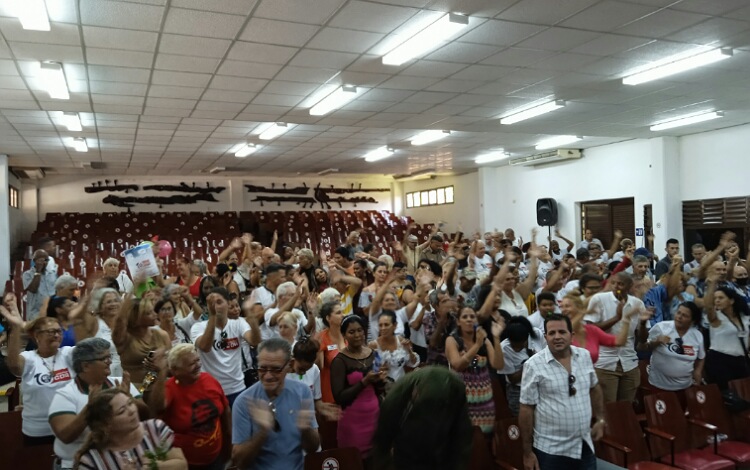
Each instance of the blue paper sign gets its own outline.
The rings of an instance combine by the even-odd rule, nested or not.
[[[642,228],[636,228],[635,231],[636,236],[643,236],[644,234],[644,229]]]

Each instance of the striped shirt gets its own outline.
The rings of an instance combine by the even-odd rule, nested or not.
[[[144,437],[140,444],[136,447],[127,451],[117,452],[106,450],[89,449],[80,459],[80,469],[101,470],[119,470],[133,468],[132,464],[136,464],[136,468],[149,468],[151,460],[145,454],[149,452],[157,453],[160,448],[164,452],[171,450],[174,438],[174,433],[163,421],[151,419],[140,423],[144,430]]]

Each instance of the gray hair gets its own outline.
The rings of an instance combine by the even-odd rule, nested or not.
[[[642,263],[644,262],[648,263],[649,261],[649,259],[645,256],[641,255],[637,255],[633,257],[632,264]]]
[[[172,369],[181,365],[184,358],[190,354],[196,354],[197,351],[193,343],[181,343],[172,347],[169,351],[167,358],[169,368]]]
[[[388,270],[389,271],[393,269],[394,262],[393,258],[389,255],[388,254],[384,254],[380,256],[379,255],[378,260],[381,262],[385,263]]]
[[[90,301],[88,307],[89,311],[97,313],[101,310],[101,305],[103,301],[107,294],[113,294],[119,298],[119,293],[115,289],[106,287],[107,288],[102,288],[96,289],[92,292]]]
[[[110,342],[102,338],[88,338],[77,343],[72,352],[71,357],[71,364],[74,370],[77,374],[83,372],[83,363],[93,361],[101,358],[102,355],[110,352]]]
[[[170,297],[173,292],[180,289],[182,286],[176,283],[173,283],[168,285],[164,288],[162,298],[166,298]]]
[[[285,354],[285,360],[288,362],[291,358],[291,346],[285,339],[281,338],[270,338],[260,343],[258,347],[258,355],[264,351],[268,351],[270,353],[281,351]]]
[[[64,274],[56,280],[54,285],[55,291],[65,288],[71,285],[77,286],[78,282],[75,277],[68,274]]]
[[[319,298],[321,303],[334,302],[339,302],[341,294],[337,289],[330,287],[325,289],[320,293]]]
[[[117,258],[111,257],[109,258],[108,258],[102,263],[102,267],[105,267],[109,265],[115,264],[119,266],[120,265],[120,261]]]
[[[312,251],[312,250],[305,248],[299,250],[297,254],[299,258],[300,257],[304,257],[308,258],[312,261],[314,259],[314,255]]]
[[[296,283],[289,281],[281,284],[277,287],[276,291],[276,295],[277,299],[284,295],[288,295],[293,294],[296,289]]]
[[[207,272],[207,267],[204,261],[200,259],[194,259],[192,263],[194,266],[198,267],[200,275],[201,276],[205,276]]]

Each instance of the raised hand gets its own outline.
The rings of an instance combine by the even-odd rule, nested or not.
[[[115,387],[126,393],[126,394],[130,395],[130,391],[131,381],[129,372],[123,370],[122,381],[115,380]],[[163,356],[163,349],[162,354]]]
[[[230,243],[230,247],[234,249],[238,249],[243,247],[243,243],[242,239],[235,237]]]
[[[263,400],[257,399],[248,399],[248,410],[251,418],[257,426],[261,428],[263,431],[268,432],[274,428],[275,418],[269,403]]]
[[[273,235],[273,241],[277,241],[278,239],[278,230],[274,230]]]
[[[13,309],[9,310],[3,306],[0,306],[0,314],[7,319],[8,322],[15,327],[22,328],[24,324],[24,321],[17,309]]]
[[[391,245],[395,251],[403,251],[403,248],[401,243],[397,241],[395,241],[391,243]]]
[[[245,245],[249,245],[252,243],[253,239],[253,237],[251,233],[243,233],[241,240]]]
[[[482,327],[478,327],[476,330],[476,342],[482,344],[487,337],[487,332]]]
[[[301,407],[298,412],[297,419],[297,426],[300,431],[305,431],[311,429],[315,418],[315,413],[312,400],[304,399],[301,402]]]
[[[621,230],[617,229],[614,232],[614,237],[617,239],[622,239],[623,237],[623,233]]]
[[[342,412],[341,408],[337,405],[331,403],[327,403],[320,401],[316,406],[318,412],[328,421],[337,421],[340,419]]]
[[[505,324],[504,320],[501,322],[493,322],[492,321],[491,330],[493,337],[499,338],[505,328]]]

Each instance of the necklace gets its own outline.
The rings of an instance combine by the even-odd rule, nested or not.
[[[370,365],[369,367],[365,362],[362,362],[368,358],[362,358],[362,359],[354,357],[351,355],[347,356],[350,357],[361,365],[363,369],[370,369]],[[351,354],[353,354],[353,350],[352,352],[347,345],[346,350]]]
[[[45,358],[41,357],[41,355],[39,355],[38,350],[36,352],[39,357],[41,360],[44,366],[48,371],[51,376],[54,372],[54,369],[57,355],[57,351],[55,354],[52,358],[52,362],[50,367],[46,361]]]

